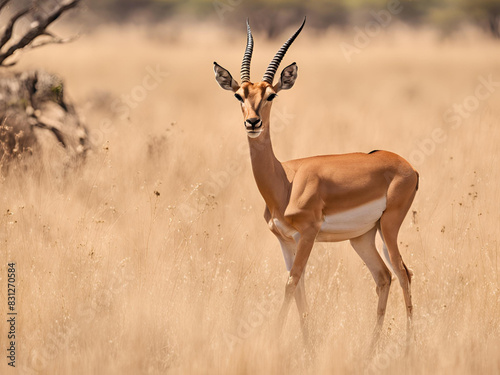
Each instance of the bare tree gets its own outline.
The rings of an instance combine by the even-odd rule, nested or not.
[[[40,11],[40,2],[37,0],[31,3],[27,6],[11,14],[6,25],[2,30],[0,36],[0,66],[10,66],[15,64],[15,62],[10,63],[6,63],[5,60],[12,56],[15,52],[24,48],[34,48],[53,43],[64,43],[73,39],[64,39],[56,36],[47,30],[48,26],[60,17],[63,13],[76,6],[81,0],[71,0],[59,3],[54,3],[55,7],[46,14]],[[16,24],[24,17],[30,16],[36,21],[31,22],[29,29],[25,31],[21,37],[14,41],[13,38],[13,31]],[[0,0],[0,12],[5,9],[13,0]],[[44,35],[49,38],[38,43],[34,40]]]

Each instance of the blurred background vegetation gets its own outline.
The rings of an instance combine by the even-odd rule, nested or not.
[[[211,19],[223,22],[228,26],[241,25],[241,18],[250,17],[255,25],[265,30],[270,38],[283,28],[297,22],[305,13],[310,21],[308,26],[322,29],[333,26],[338,27],[346,27],[373,19],[373,12],[379,12],[391,5],[402,7],[402,11],[397,15],[398,20],[413,26],[430,25],[446,33],[451,33],[465,25],[477,25],[495,37],[500,38],[500,0],[355,0],[88,0],[87,4],[97,18],[119,22],[162,21],[168,18],[182,16],[203,20]]]

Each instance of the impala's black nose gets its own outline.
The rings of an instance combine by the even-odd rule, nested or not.
[[[261,125],[261,119],[256,117],[252,118],[248,118],[246,121],[245,125],[247,129],[251,128],[252,129],[259,128]]]

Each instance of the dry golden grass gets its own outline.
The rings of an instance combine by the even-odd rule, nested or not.
[[[17,261],[18,333],[17,370],[8,369],[4,354],[0,362],[1,373],[38,374],[297,374],[364,373],[452,374],[469,373],[496,374],[500,372],[499,164],[500,160],[500,88],[496,88],[458,127],[442,119],[447,110],[474,93],[480,76],[500,81],[500,53],[497,44],[484,38],[437,41],[427,34],[405,31],[377,38],[348,65],[339,49],[340,41],[352,42],[352,36],[302,34],[283,63],[297,61],[300,71],[295,87],[274,101],[273,136],[275,152],[281,160],[318,154],[389,149],[415,162],[421,176],[420,190],[399,235],[404,261],[415,271],[414,290],[416,340],[405,356],[405,313],[399,284],[393,282],[384,329],[377,356],[369,361],[365,356],[376,314],[376,289],[370,273],[347,243],[316,245],[305,276],[316,356],[310,359],[303,349],[296,310],[293,306],[284,335],[279,339],[270,333],[284,290],[286,271],[279,246],[262,217],[264,205],[252,178],[244,129],[236,100],[217,86],[211,70],[214,59],[237,77],[245,35],[225,37],[222,29],[201,30],[168,38],[162,32],[129,28],[100,30],[70,45],[49,47],[26,54],[20,67],[44,67],[65,77],[68,91],[86,117],[97,147],[80,170],[57,174],[61,159],[49,154],[32,162],[34,169],[13,169],[0,183],[1,318],[6,320],[6,262]],[[170,73],[134,108],[113,113],[113,100],[132,93],[148,74],[147,66]],[[266,43],[257,31],[252,78],[259,79],[280,42]],[[1,329],[0,348],[7,348],[6,330]],[[440,127],[439,143],[428,141]],[[422,143],[429,154],[418,158]]]

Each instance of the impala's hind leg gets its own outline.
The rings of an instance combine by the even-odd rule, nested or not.
[[[387,195],[387,207],[380,219],[380,229],[382,237],[387,249],[392,267],[395,274],[398,279],[403,291],[407,315],[407,340],[409,341],[411,333],[413,306],[411,296],[411,279],[413,274],[403,261],[401,254],[398,247],[398,233],[402,223],[410,207],[416,192],[416,185],[417,177],[415,174],[415,178],[401,178],[392,182]]]
[[[371,346],[371,349],[374,350],[379,338],[384,320],[391,282],[391,274],[378,252],[375,245],[375,236],[377,231],[377,227],[375,227],[365,234],[356,238],[350,240],[351,245],[369,269],[374,279],[377,286],[376,289],[378,297],[377,318],[377,322],[373,334]]]

